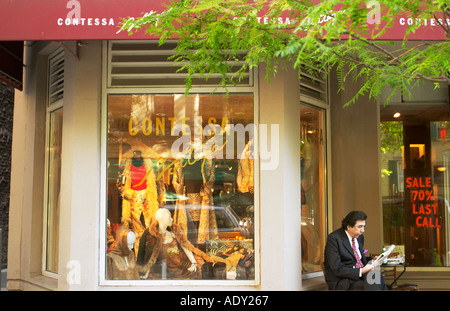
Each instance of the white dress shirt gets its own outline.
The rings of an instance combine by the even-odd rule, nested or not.
[[[355,237],[355,243],[356,249],[360,259],[362,260],[362,258],[359,248],[359,244],[357,239]],[[345,229],[345,232],[349,240],[350,245],[352,248],[352,239],[353,239]],[[360,277],[362,276],[361,267],[359,270],[359,275]]]

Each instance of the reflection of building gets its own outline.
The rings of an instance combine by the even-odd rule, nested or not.
[[[448,288],[449,273],[438,266],[449,267],[448,213],[442,204],[433,217],[425,213],[433,222],[438,217],[441,228],[415,228],[417,217],[410,213],[413,202],[406,200],[406,177],[430,177],[432,187],[424,187],[444,202],[449,201],[447,128],[448,116],[448,85],[436,92],[426,91],[428,85],[422,85],[412,101],[406,102],[399,97],[386,107],[365,97],[349,107],[342,108],[357,87],[348,82],[346,92],[338,92],[335,72],[326,80],[304,76],[299,80],[295,70],[283,70],[269,84],[265,79],[265,66],[249,73],[241,84],[229,88],[229,97],[219,91],[212,95],[216,81],[196,81],[189,97],[184,96],[184,77],[164,61],[173,47],[155,49],[156,41],[92,41],[79,48],[78,59],[52,41],[36,42],[27,46],[25,56],[26,70],[25,92],[16,92],[11,199],[11,215],[8,277],[10,289],[131,289],[135,286],[146,289],[163,288],[176,284],[167,279],[164,284],[143,280],[123,281],[118,285],[105,278],[107,218],[116,230],[120,225],[122,199],[119,187],[125,163],[135,147],[142,151],[147,147],[146,159],[152,160],[159,202],[170,201],[180,212],[192,192],[198,194],[198,208],[215,205],[205,201],[213,197],[214,203],[233,210],[233,214],[249,232],[238,236],[235,229],[219,232],[219,239],[208,239],[204,250],[213,249],[230,270],[227,279],[206,280],[200,285],[193,279],[188,284],[204,289],[311,289],[310,284],[322,284],[321,264],[326,234],[338,226],[349,210],[360,209],[369,214],[365,245],[371,252],[379,252],[384,243],[404,244],[407,259],[428,268],[426,272],[411,266],[405,276],[423,287]],[[210,180],[196,170],[193,174],[200,178],[195,192],[175,188],[172,175],[160,171],[175,161],[169,152],[176,139],[169,134],[179,125],[195,126],[195,119],[205,128],[209,121],[222,127],[227,124],[278,125],[277,150],[262,150],[262,141],[256,141],[252,188],[235,195],[240,162],[236,157],[246,147],[236,148],[232,158],[215,161],[215,183],[202,187]],[[386,121],[402,121],[402,126],[393,128],[401,133],[402,140],[394,151],[380,153],[381,129]],[[198,234],[200,218],[189,222],[186,214],[186,232]],[[431,279],[438,274],[443,283],[419,282],[424,274]],[[243,272],[237,268],[240,259],[245,259],[251,268]],[[215,216],[218,229],[231,218]],[[75,42],[65,42],[66,46],[74,52],[77,48]],[[51,168],[60,168],[59,176],[47,174]],[[398,111],[404,116],[394,120],[391,116]],[[61,130],[52,131],[55,118]],[[44,226],[43,219],[53,221],[53,226]],[[78,272],[81,279],[66,280]],[[225,251],[236,248],[230,259]],[[52,145],[45,139],[57,136]],[[245,172],[253,172],[247,164]]]

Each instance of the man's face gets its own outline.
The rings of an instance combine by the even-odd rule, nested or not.
[[[365,220],[357,220],[355,225],[353,227],[347,226],[347,231],[352,238],[357,238],[364,233],[365,224]]]

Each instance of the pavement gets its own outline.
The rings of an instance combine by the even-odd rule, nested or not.
[[[0,290],[3,291],[7,291],[6,284],[6,279],[7,281],[6,277],[7,269],[3,269],[2,271],[1,269],[1,288]]]

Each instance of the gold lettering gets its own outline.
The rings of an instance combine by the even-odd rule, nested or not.
[[[130,118],[128,126],[129,133],[132,137],[133,136],[137,135],[138,132],[134,127],[138,125],[138,122],[136,118]]]
[[[194,133],[197,135],[202,135],[202,117],[195,117],[194,120]]]
[[[142,130],[143,134],[147,136],[151,134],[152,130],[152,122],[150,118],[147,117],[143,119],[142,126]]]
[[[186,121],[189,121],[190,119],[190,117],[183,117],[185,118],[181,118],[182,126],[182,132],[184,136],[186,134],[185,129],[188,129],[189,131],[189,127],[190,126],[186,125]]]
[[[170,127],[171,131],[171,135],[174,135],[173,129],[175,124],[176,118],[174,117],[169,117],[168,119],[171,123]]]
[[[229,135],[230,133],[228,132],[230,132],[228,128],[228,131],[226,128],[226,125],[230,123],[227,121],[229,121],[227,117],[223,117],[222,122],[222,130],[224,133],[226,129],[227,131],[227,134]]]
[[[163,117],[161,122],[161,118],[157,117],[156,120],[156,126],[155,124],[156,130],[156,135],[159,135],[161,129],[162,135],[165,135],[165,117],[164,119]]]
[[[217,120],[215,117],[210,117],[208,120],[208,125],[212,124],[216,124]],[[205,134],[206,135],[208,136],[216,134],[215,133],[215,131],[211,130],[207,130]]]

